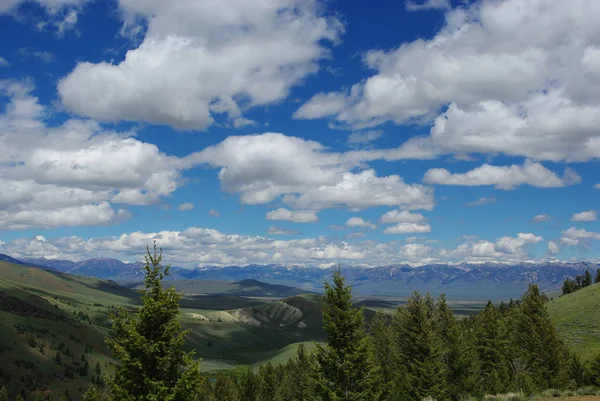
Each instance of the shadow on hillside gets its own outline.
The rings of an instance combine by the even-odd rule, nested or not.
[[[181,308],[195,309],[224,310],[236,309],[257,306],[262,304],[265,302],[243,297],[227,295],[213,294],[215,295],[192,295],[183,297],[180,302]]]
[[[139,293],[134,290],[122,286],[112,280],[100,279],[94,279],[94,281],[89,283],[83,280],[78,279],[78,277],[65,273],[54,273],[59,276],[63,279],[63,280],[85,286],[91,289],[99,291],[129,299],[135,304],[140,304],[141,302]]]

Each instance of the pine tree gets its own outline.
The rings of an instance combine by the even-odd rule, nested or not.
[[[333,275],[333,284],[325,283],[325,294],[323,298],[323,326],[326,333],[325,346],[317,345],[315,353],[316,362],[315,369],[316,389],[324,401],[374,401],[380,398],[379,372],[372,360],[371,343],[364,330],[364,316],[362,308],[358,309],[353,306],[351,287],[345,285],[344,278],[338,268]]]
[[[0,387],[0,401],[9,401],[7,390],[6,391],[5,387]]]
[[[235,384],[228,375],[221,373],[217,375],[217,376],[214,388],[214,396],[216,400],[222,400],[235,401],[239,400]]]
[[[188,331],[182,330],[179,318],[179,302],[181,295],[176,292],[173,286],[164,289],[161,282],[169,273],[170,265],[165,268],[161,267],[162,249],[158,255],[155,242],[153,255],[147,247],[145,271],[145,290],[141,291],[143,305],[132,315],[121,306],[117,313],[112,315],[113,329],[107,343],[120,363],[115,366],[115,376],[109,380],[110,390],[112,399],[120,401],[194,401],[201,390],[202,381],[199,371],[199,364],[192,362],[193,352],[186,352],[183,347]]]
[[[256,378],[255,399],[257,401],[271,401],[276,390],[278,383],[276,377],[275,370],[273,366],[269,361],[267,364],[261,366],[258,373]]]
[[[22,395],[21,394],[17,394],[17,396],[16,396],[14,401],[24,401],[24,399]]]
[[[588,269],[586,270],[584,274],[582,282],[582,286],[585,287],[590,286],[592,283],[592,276]]]
[[[423,297],[416,291],[408,300],[406,305],[398,308],[394,316],[393,325],[396,345],[399,357],[399,364],[406,368],[406,376],[403,380],[405,397],[412,400],[421,400],[428,397],[436,398],[444,395],[445,374],[446,370],[443,361],[443,352],[442,345],[436,333],[434,314],[434,300],[429,294]]]
[[[388,324],[387,319],[383,313],[377,312],[370,323],[370,335],[373,347],[373,356],[375,362],[379,368],[382,382],[381,386],[382,394],[382,398],[387,400],[393,397],[397,393],[395,386],[397,383],[396,378],[400,373],[401,367],[397,365],[398,358],[396,354],[393,340],[393,336],[391,328]]]
[[[600,283],[600,267],[599,270],[598,268],[595,276],[594,283]]]
[[[510,329],[513,334],[512,340],[511,351],[520,359],[523,366],[523,378],[526,380],[521,382],[525,390],[539,390],[547,388],[565,388],[568,383],[568,371],[566,363],[569,359],[566,347],[559,337],[546,309],[545,301],[537,285],[530,285],[522,300],[521,306],[517,309],[513,321],[513,325]]]
[[[481,381],[480,382],[480,394],[496,394],[505,392],[508,380],[509,370],[508,362],[506,353],[507,341],[501,337],[501,314],[489,300],[485,308],[476,316],[473,339],[474,339]]]

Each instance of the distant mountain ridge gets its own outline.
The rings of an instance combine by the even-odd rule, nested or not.
[[[352,284],[356,294],[374,296],[407,296],[415,290],[436,294],[444,293],[455,298],[474,299],[504,299],[520,297],[530,283],[536,283],[545,291],[558,291],[566,278],[572,278],[588,270],[595,272],[600,265],[586,262],[573,263],[551,262],[541,263],[522,263],[511,265],[495,263],[474,264],[464,263],[456,265],[440,264],[433,264],[416,267],[405,265],[393,265],[368,268],[360,267],[348,267],[342,269],[347,281]],[[333,268],[324,268],[272,265],[253,265],[242,266],[208,267],[193,269],[173,267],[169,279],[176,280],[214,280],[238,282],[244,280],[253,279],[266,283],[290,286],[309,291],[321,291],[325,280],[330,279]],[[74,262],[66,260],[53,260],[41,258],[20,258],[22,263],[44,266],[73,274],[123,281],[139,280],[143,277],[142,262],[125,263],[116,259],[98,258]]]

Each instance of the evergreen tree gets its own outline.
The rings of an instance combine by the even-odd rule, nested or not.
[[[592,280],[592,276],[588,269],[586,270],[583,277],[582,283],[582,287],[585,287],[589,286],[593,283]]]
[[[429,397],[436,399],[445,397],[445,378],[446,368],[443,362],[443,352],[442,345],[436,332],[434,314],[434,300],[429,294],[423,297],[416,291],[408,300],[407,304],[397,309],[393,322],[395,340],[399,358],[399,364],[406,368],[406,377],[401,379],[404,383],[404,399],[419,400]]]
[[[199,365],[192,361],[193,353],[184,351],[183,347],[188,331],[182,330],[179,318],[179,302],[181,295],[176,292],[173,286],[164,289],[161,282],[169,273],[170,265],[165,268],[161,267],[162,249],[158,255],[155,242],[153,255],[147,247],[145,271],[145,290],[141,291],[143,305],[132,315],[121,306],[117,313],[112,315],[113,329],[107,343],[120,363],[115,366],[115,376],[109,382],[112,399],[120,401],[194,401],[201,390],[202,380],[199,373]]]
[[[14,401],[24,401],[24,399],[22,395],[21,394],[17,394],[17,396],[16,396]]]
[[[382,382],[382,398],[387,400],[392,398],[396,391],[395,386],[397,383],[396,378],[400,373],[401,367],[396,365],[398,358],[395,352],[391,327],[387,324],[387,319],[383,313],[377,312],[375,316],[371,321],[370,326],[370,334],[372,342],[374,360],[379,368]]]
[[[105,398],[100,392],[95,385],[91,385],[83,395],[82,401],[103,401],[106,399]]]
[[[563,284],[562,289],[562,294],[565,295],[575,292],[577,290],[575,282],[568,279],[566,279]]]
[[[358,309],[353,306],[351,287],[345,285],[344,278],[338,268],[333,275],[333,284],[325,283],[325,294],[323,298],[323,326],[326,333],[325,346],[317,345],[315,354],[316,360],[315,369],[316,389],[324,401],[374,401],[380,399],[380,392],[379,373],[372,359],[371,344],[364,330],[364,316],[362,308]]]
[[[476,316],[474,331],[474,340],[480,374],[480,394],[496,394],[504,392],[508,381],[509,369],[507,357],[506,353],[507,341],[501,337],[501,316],[499,312],[489,300],[485,308]]]
[[[600,283],[600,268],[598,268],[596,273],[594,282],[596,283]]]
[[[7,390],[6,391],[5,387],[0,387],[0,401],[9,401]]]
[[[276,388],[278,384],[275,372],[273,365],[268,361],[267,364],[260,366],[258,374],[256,379],[255,400],[258,401],[272,401]]]
[[[510,328],[513,334],[511,350],[520,360],[523,379],[520,383],[526,391],[550,388],[565,388],[568,383],[568,371],[566,362],[569,358],[564,344],[559,337],[547,311],[544,299],[537,285],[530,285],[522,300],[521,306],[516,310],[513,322],[513,327]]]
[[[97,362],[95,366],[95,370],[94,368],[95,373],[99,376],[101,375],[101,367],[99,362]]]
[[[235,401],[239,400],[235,384],[232,379],[228,376],[220,372],[217,376],[214,388],[214,398],[217,400],[222,400]]]

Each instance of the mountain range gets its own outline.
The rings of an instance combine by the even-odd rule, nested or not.
[[[544,263],[524,263],[509,265],[496,263],[474,264],[464,263],[456,265],[434,264],[412,267],[408,265],[393,265],[368,268],[358,267],[341,268],[348,282],[352,284],[355,294],[363,296],[395,297],[408,295],[416,290],[436,294],[444,293],[456,299],[506,299],[519,297],[531,282],[537,284],[545,291],[550,292],[558,291],[566,278],[572,278],[588,270],[594,273],[600,266],[594,263],[584,262],[574,263],[546,262]],[[237,282],[243,280],[252,279],[271,284],[277,284],[295,287],[308,291],[321,291],[323,284],[331,275],[333,268],[271,265],[253,265],[244,266],[206,267],[191,269],[172,266],[170,280],[207,280]],[[23,264],[27,264],[83,276],[89,276],[124,282],[141,281],[143,275],[142,262],[125,263],[116,259],[104,258],[95,258],[76,262],[65,260],[38,258],[24,258],[16,259],[0,253],[0,259],[9,258]]]

